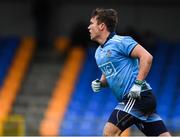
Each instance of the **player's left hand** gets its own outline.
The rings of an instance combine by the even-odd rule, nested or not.
[[[128,98],[140,99],[141,98],[141,94],[140,96],[142,90],[142,86],[144,82],[145,81],[142,81],[136,80],[134,84],[130,90],[128,96]]]

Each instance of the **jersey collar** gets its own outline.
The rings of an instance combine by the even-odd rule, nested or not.
[[[111,39],[115,34],[116,36],[116,33],[115,32],[111,32],[104,43],[105,44],[100,45],[101,47],[102,49],[110,38]]]

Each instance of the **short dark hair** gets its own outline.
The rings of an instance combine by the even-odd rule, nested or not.
[[[112,32],[115,31],[118,21],[118,18],[117,11],[113,9],[95,8],[97,9],[94,9],[91,15],[91,17],[95,17],[96,15],[98,23],[105,23],[105,24],[107,27],[108,31]]]

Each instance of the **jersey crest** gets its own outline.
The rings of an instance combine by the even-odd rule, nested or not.
[[[106,55],[107,57],[111,57],[112,53],[111,50],[107,50]]]

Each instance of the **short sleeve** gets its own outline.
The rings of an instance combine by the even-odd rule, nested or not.
[[[124,54],[128,56],[130,56],[130,55],[132,51],[138,43],[131,37],[130,36],[126,36],[122,39],[121,44],[123,44],[119,47],[122,49],[120,49],[123,53]]]

